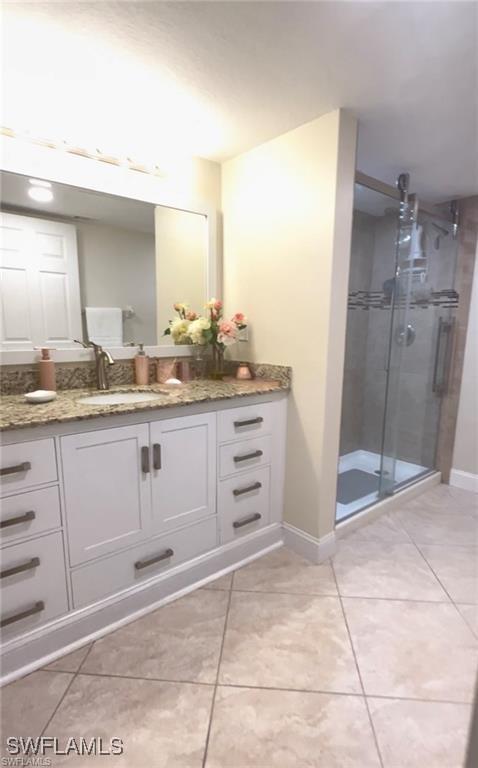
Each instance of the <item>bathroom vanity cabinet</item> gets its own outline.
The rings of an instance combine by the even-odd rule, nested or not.
[[[284,470],[286,397],[283,393],[224,402],[105,417],[8,433],[1,451],[1,571],[3,671],[7,675],[69,647],[77,647],[85,638],[97,637],[141,612],[152,609],[170,596],[194,587],[224,570],[237,566],[280,542]]]

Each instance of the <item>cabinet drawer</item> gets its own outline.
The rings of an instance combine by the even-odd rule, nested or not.
[[[2,576],[0,580],[1,600],[1,620],[10,622],[1,628],[3,641],[14,635],[28,631],[68,611],[68,605],[62,535],[60,531],[27,542],[4,548],[1,553],[1,570]]]
[[[218,438],[219,442],[226,442],[239,439],[260,436],[271,433],[273,424],[273,403],[263,403],[256,405],[246,406],[225,410],[218,413]]]
[[[56,481],[57,475],[55,448],[53,438],[35,441],[2,446],[0,463],[1,467],[0,480],[0,486],[2,495],[24,490],[33,486]]]
[[[38,534],[60,527],[61,523],[59,492],[58,486],[54,486],[2,498],[0,513],[0,541],[2,545],[12,543],[20,539]]]
[[[224,477],[251,469],[269,464],[271,455],[271,436],[259,437],[227,444],[220,447],[219,452],[219,459],[220,477]]]
[[[72,572],[73,603],[75,608],[93,603],[102,598],[159,575],[177,565],[216,547],[217,543],[217,531],[216,518],[214,517],[168,535],[157,538],[134,548],[80,568]]]
[[[226,543],[256,530],[269,524],[270,516],[270,469],[266,467],[239,475],[220,482],[218,509],[220,521],[221,543]]]

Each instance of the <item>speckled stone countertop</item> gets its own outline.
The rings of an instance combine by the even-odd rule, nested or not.
[[[224,381],[198,380],[176,387],[169,388],[159,383],[142,387],[134,386],[112,387],[107,394],[118,392],[145,391],[159,394],[157,399],[140,402],[116,405],[93,405],[79,402],[80,398],[101,393],[92,389],[75,389],[58,391],[56,400],[42,404],[31,404],[26,402],[23,395],[9,395],[1,398],[0,431],[48,425],[115,415],[149,411],[212,401],[217,401],[289,390],[291,382],[285,378],[279,379],[256,378],[250,381],[240,381],[230,378]]]

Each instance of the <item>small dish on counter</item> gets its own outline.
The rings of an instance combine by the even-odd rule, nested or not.
[[[26,392],[24,396],[27,402],[32,403],[44,403],[52,401],[56,399],[57,395],[56,391],[42,390],[37,390],[32,392],[27,393]]]

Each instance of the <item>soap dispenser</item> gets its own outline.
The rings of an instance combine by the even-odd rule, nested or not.
[[[50,391],[56,391],[56,383],[55,364],[50,355],[50,349],[46,348],[41,348],[41,358],[39,362],[39,377],[40,389]]]
[[[138,352],[134,359],[135,371],[135,381],[137,385],[144,385],[149,383],[149,357],[145,354],[144,349],[144,344],[140,342]]]

